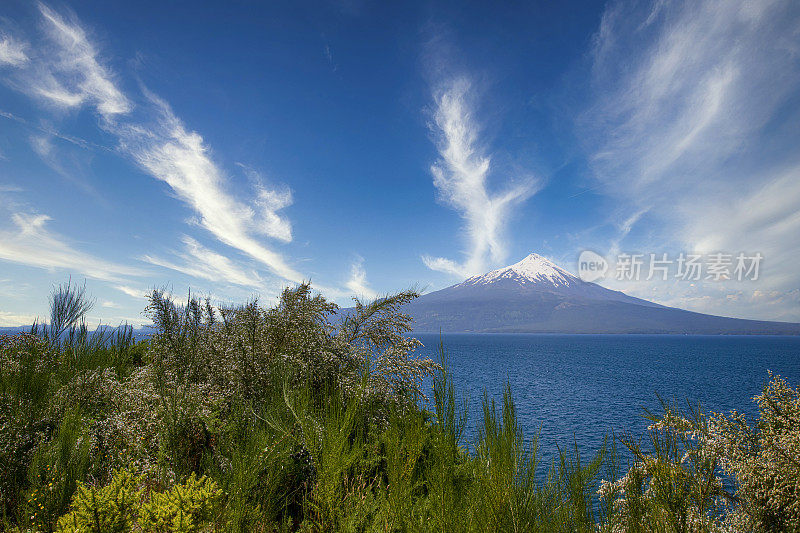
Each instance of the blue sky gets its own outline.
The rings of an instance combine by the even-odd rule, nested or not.
[[[92,321],[145,323],[143,294],[153,286],[207,294],[222,302],[240,302],[257,295],[269,303],[285,285],[308,279],[329,298],[346,305],[353,293],[367,297],[415,285],[433,291],[537,251],[574,272],[579,252],[589,249],[613,259],[620,253],[760,253],[764,257],[758,280],[604,280],[603,285],[669,305],[727,316],[800,321],[800,8],[795,1],[553,3],[375,2],[353,1],[262,5],[252,2],[100,2],[40,3],[10,0],[0,8],[0,325],[24,324],[45,313],[50,288],[69,277],[85,284],[97,300]]]

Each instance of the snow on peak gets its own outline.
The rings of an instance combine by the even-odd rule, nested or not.
[[[546,284],[554,286],[572,286],[580,283],[579,279],[547,259],[535,253],[532,253],[520,261],[509,266],[497,269],[482,275],[471,277],[461,285],[484,285],[505,279],[512,280],[524,285],[529,283]]]

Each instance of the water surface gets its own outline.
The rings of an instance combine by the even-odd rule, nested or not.
[[[488,334],[446,334],[442,336],[458,393],[468,395],[470,407],[467,437],[471,441],[475,437],[483,390],[499,401],[505,381],[510,383],[521,423],[528,437],[541,428],[540,448],[547,464],[558,446],[571,445],[574,437],[582,453],[590,453],[601,446],[604,435],[625,430],[642,434],[648,423],[641,416],[643,408],[658,409],[657,393],[667,400],[698,402],[706,409],[719,412],[734,409],[755,416],[757,409],[752,399],[769,379],[768,371],[782,375],[795,388],[800,381],[800,337],[764,336],[590,335]],[[415,334],[423,343],[422,355],[436,357],[440,335]]]

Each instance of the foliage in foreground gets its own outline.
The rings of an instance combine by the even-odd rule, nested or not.
[[[158,330],[149,340],[134,344],[130,329],[89,334],[82,320],[90,305],[82,289],[68,284],[53,293],[51,321],[28,334],[0,339],[0,529],[27,531],[615,531],[800,531],[800,401],[797,391],[776,376],[757,399],[761,415],[752,426],[741,414],[706,414],[691,408],[684,413],[667,404],[653,420],[645,441],[626,435],[620,439],[624,456],[612,444],[587,461],[575,449],[563,450],[553,465],[539,465],[536,436],[526,439],[520,428],[511,392],[507,387],[499,405],[485,395],[476,441],[465,443],[466,402],[457,398],[443,353],[439,364],[412,356],[418,343],[406,335],[412,327],[401,306],[416,296],[410,291],[342,311],[303,285],[284,291],[276,307],[265,309],[253,301],[241,307],[217,308],[195,297],[178,306],[160,290],[152,293],[148,310]],[[432,375],[432,392],[426,399],[423,382]]]
[[[649,446],[643,446],[629,435],[621,440],[632,454],[633,464],[626,475],[614,482],[602,482],[599,492],[614,510],[608,524],[616,531],[644,530],[653,531],[665,528],[670,531],[800,531],[800,391],[791,388],[781,377],[774,377],[756,398],[760,416],[754,425],[750,425],[743,414],[734,411],[728,414],[706,413],[690,408],[684,413],[666,404],[660,416],[650,415]]]
[[[150,493],[148,500],[144,498],[140,480],[127,471],[118,471],[113,477],[111,483],[102,487],[89,487],[79,481],[69,512],[57,520],[56,531],[79,533],[125,532],[135,530],[156,533],[174,531],[178,532],[193,533],[206,529],[213,523],[215,511],[222,494],[216,483],[207,477],[198,478],[193,473],[183,484],[177,484],[167,491]]]

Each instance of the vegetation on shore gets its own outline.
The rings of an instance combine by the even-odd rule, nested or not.
[[[135,343],[130,329],[89,333],[82,320],[91,306],[82,289],[66,283],[53,294],[50,321],[27,334],[0,338],[0,528],[7,531],[146,532],[238,531],[800,531],[800,394],[776,376],[757,398],[760,417],[751,424],[741,414],[709,414],[667,405],[652,420],[645,440],[629,434],[612,440],[590,459],[580,457],[576,448],[563,448],[553,465],[538,464],[536,436],[523,436],[512,396],[508,387],[499,405],[485,395],[476,442],[465,443],[466,406],[454,390],[443,349],[440,361],[415,358],[410,319],[401,308],[416,295],[411,291],[362,304],[344,315],[305,284],[284,291],[277,306],[266,309],[253,302],[238,307],[214,308],[209,301],[193,298],[178,306],[163,291],[153,291],[147,310],[158,330],[150,339]],[[424,390],[430,376],[433,390]]]

